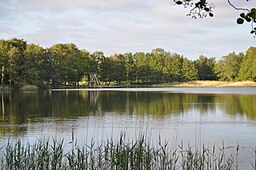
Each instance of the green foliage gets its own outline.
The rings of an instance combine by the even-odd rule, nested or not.
[[[252,25],[252,29],[250,33],[256,35],[256,27],[253,26],[254,23],[255,25],[256,21],[256,8],[253,8],[249,9],[243,9],[244,12],[240,13],[240,17],[237,19],[237,23],[239,24],[243,24],[244,22],[245,21],[251,23]]]
[[[101,62],[100,71],[100,77],[101,81],[107,82],[114,81],[118,82],[119,85],[121,82],[126,80],[126,73],[125,62],[123,61],[119,58],[121,55],[117,56],[116,54],[115,56],[109,57],[104,57]]]
[[[216,73],[215,75],[214,69],[216,62],[215,58],[208,58],[204,56],[201,55],[198,60],[195,61],[196,68],[198,69],[198,79],[201,80],[216,80]]]
[[[208,3],[208,0],[173,0],[175,4],[179,5],[183,5],[186,9],[186,7],[190,7],[189,14],[186,15],[191,16],[193,17],[191,18],[203,18],[208,16],[212,17],[214,16],[213,11],[214,5],[210,3]],[[246,8],[248,7],[243,8],[237,7],[229,0],[227,0],[228,4],[234,9],[238,11],[243,11],[240,15],[236,22],[238,23],[236,24],[243,24],[244,22],[245,21],[251,24],[252,28],[252,29],[250,33],[254,35],[255,37],[256,33],[256,27],[254,26],[256,23],[256,9],[254,6],[251,8]],[[245,0],[246,3],[249,0]]]
[[[110,77],[111,77],[112,67],[112,60],[111,62],[110,58],[103,57],[105,58],[102,60],[102,61],[100,69],[100,77],[101,81],[107,82],[112,81]]]
[[[132,84],[145,84],[164,83],[174,81],[205,80],[216,80],[218,75],[218,79],[232,81],[237,79],[242,80],[255,80],[256,75],[255,70],[254,58],[255,54],[254,48],[249,49],[242,63],[242,66],[238,77],[237,75],[242,59],[242,54],[236,55],[232,53],[224,57],[216,64],[215,58],[208,58],[204,56],[200,56],[196,61],[192,61],[178,54],[165,51],[160,48],[153,49],[151,53],[137,52],[135,53],[115,54],[109,57],[105,56],[102,51],[97,51],[91,54],[87,51],[78,49],[75,44],[56,44],[47,49],[34,44],[27,44],[27,42],[21,39],[13,39],[9,40],[0,40],[0,71],[1,85],[6,86],[6,85],[18,87],[29,85],[35,85],[39,87],[77,86],[79,86],[79,82],[88,78],[91,73],[98,75],[101,81],[107,84],[113,82],[117,84],[123,83]]]
[[[121,82],[126,80],[126,73],[125,60],[122,54],[118,54],[120,55],[115,55],[111,57],[109,58],[111,58],[113,62],[112,69],[112,79],[120,84]]]
[[[56,44],[49,48],[50,53],[51,57],[51,62],[52,78],[51,76],[52,84],[53,86],[57,86],[60,84],[65,84],[72,85],[76,86],[83,77],[88,71],[90,69],[88,65],[91,62],[87,62],[90,60],[89,57],[89,53],[85,51],[81,51],[73,44]]]
[[[167,69],[169,70],[171,78],[171,80],[176,81],[181,81],[182,79],[182,63],[183,57],[178,54],[173,54],[172,57],[172,61]]]
[[[239,72],[241,63],[244,55],[243,54],[243,53],[238,54],[238,55],[234,53],[231,53],[226,56],[222,57],[222,60],[221,60],[217,63],[215,67],[215,71],[217,75],[220,80],[233,81],[236,79],[237,79],[238,73]]]
[[[182,75],[184,80],[188,81],[192,80],[196,80],[198,78],[197,75],[198,77],[198,72],[196,68],[195,67],[194,63],[186,58],[184,60],[183,58],[182,71]]]
[[[29,84],[34,84],[40,86],[46,78],[47,75],[50,75],[48,71],[47,64],[44,63],[48,61],[44,58],[48,55],[46,55],[46,50],[39,46],[34,44],[28,44],[25,51],[24,52],[24,57],[25,61],[24,68],[24,78],[26,83]]]
[[[11,85],[20,86],[25,84],[24,70],[25,64],[24,52],[26,48],[27,42],[21,39],[12,39],[7,41],[8,44],[9,42],[9,48],[7,53],[8,57],[8,62],[9,64],[7,68],[8,70],[7,69],[9,76],[9,82]]]
[[[9,71],[8,73],[9,67],[9,60],[8,53],[10,44],[5,40],[0,40],[0,59],[1,75],[1,85],[7,84],[11,84],[9,82]]]
[[[100,68],[102,61],[102,59],[103,61],[105,57],[103,52],[101,51],[96,51],[90,55],[90,71],[93,73],[98,73],[100,72]]]
[[[182,65],[183,57],[177,54],[172,54],[168,52],[166,52],[162,49],[158,48],[157,49],[153,49],[151,53],[142,53],[144,52],[135,53],[133,58],[134,60],[134,65],[136,65],[132,67],[134,71],[131,71],[132,75],[134,75],[136,83],[140,82],[143,83],[158,83],[163,82],[178,81],[182,81]]]
[[[222,148],[217,146],[207,147],[203,145],[201,149],[196,147],[189,146],[184,146],[182,141],[180,145],[172,147],[168,142],[162,142],[160,136],[158,145],[151,144],[153,140],[144,135],[131,141],[126,139],[124,135],[120,134],[119,140],[109,139],[97,145],[93,138],[91,143],[81,147],[80,146],[76,146],[68,150],[64,147],[69,144],[64,144],[63,140],[59,142],[55,140],[52,142],[48,140],[44,141],[38,140],[33,144],[25,144],[20,141],[9,143],[4,148],[6,153],[0,157],[0,169],[16,170],[25,169],[47,169],[58,170],[62,169],[85,170],[111,169],[122,170],[136,169],[147,170],[156,170],[154,169],[169,170],[184,169],[188,170],[193,169],[221,169],[226,170],[238,168],[238,163],[236,160],[238,159],[239,145],[231,150],[223,145]]]
[[[135,79],[134,80],[136,68],[134,56],[132,53],[126,53],[123,55],[125,60],[126,75],[127,83],[130,84],[132,80],[133,82]]]
[[[242,61],[241,67],[239,71],[238,78],[240,80],[251,80],[256,81],[256,48],[254,47],[250,47],[247,51],[245,56],[244,57]]]
[[[208,0],[199,0],[196,2],[195,2],[192,0],[173,0],[175,4],[179,5],[183,5],[185,7],[191,7],[189,14],[186,15],[190,16],[195,19],[199,17],[200,18],[206,17],[208,16],[212,17],[214,16],[213,11],[214,6],[210,3],[208,3]]]
[[[243,24],[244,22],[245,21],[241,18],[238,18],[237,21],[238,24]]]

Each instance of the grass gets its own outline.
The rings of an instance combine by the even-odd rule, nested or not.
[[[243,87],[241,86],[248,87],[254,87],[256,86],[256,82],[252,81],[238,81],[234,82],[224,81],[213,81],[203,80],[205,81],[200,80],[196,81],[180,82],[167,83],[156,85],[153,86],[160,87],[166,87],[170,86],[177,87]]]
[[[153,146],[144,136],[135,141],[127,142],[123,134],[118,141],[114,141],[111,139],[97,146],[93,141],[89,144],[79,148],[74,142],[71,149],[67,149],[68,144],[64,144],[64,141],[48,140],[37,140],[34,145],[29,144],[25,144],[19,141],[6,144],[4,153],[0,158],[0,169],[5,170],[49,169],[56,170],[68,169],[77,170],[99,170],[103,169],[110,170],[114,169],[119,170],[137,169],[146,170],[174,170],[178,169],[191,170],[205,170],[203,169],[212,170],[221,170],[238,169],[238,163],[237,159],[239,151],[239,144],[235,149],[235,155],[227,154],[224,145],[221,149],[214,146],[211,148],[203,147],[199,149],[190,146],[184,147],[183,143],[175,148],[169,148],[168,142],[159,142],[157,146]],[[255,162],[251,165],[251,167],[255,169]]]
[[[23,91],[35,91],[39,89],[40,88],[34,85],[25,85],[19,88],[19,89]]]
[[[7,86],[0,86],[0,90],[1,92],[6,91],[12,90],[11,89],[11,87]]]

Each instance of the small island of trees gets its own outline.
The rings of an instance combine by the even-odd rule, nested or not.
[[[256,81],[256,47],[250,47],[245,53],[231,53],[223,57],[218,61],[214,58],[210,58],[201,55],[198,59],[193,61],[179,54],[169,52],[159,48],[153,49],[151,53],[138,52],[134,53],[114,54],[110,56],[105,56],[102,52],[98,51],[91,53],[85,50],[79,48],[74,44],[56,44],[48,48],[44,48],[38,45],[27,43],[24,39],[14,39],[8,40],[0,40],[0,77],[2,86],[19,87],[27,85],[35,85],[39,87],[58,87],[63,85],[68,86],[79,86],[81,81],[88,82],[90,73],[96,73],[103,84],[113,83],[118,84],[152,84],[174,82],[181,82],[195,80],[217,80],[232,81],[249,80]]]

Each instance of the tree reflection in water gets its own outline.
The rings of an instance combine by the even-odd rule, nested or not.
[[[256,95],[224,94],[200,94],[178,93],[152,92],[106,91],[60,91],[56,92],[52,91],[41,91],[37,92],[17,92],[1,93],[1,121],[0,132],[1,134],[13,132],[14,134],[26,131],[22,125],[38,121],[44,118],[58,118],[58,120],[80,117],[93,116],[104,116],[110,113],[117,115],[129,115],[150,116],[159,119],[164,119],[169,116],[179,116],[184,114],[188,111],[193,109],[202,114],[218,110],[219,109],[230,116],[244,116],[249,120],[256,120]]]

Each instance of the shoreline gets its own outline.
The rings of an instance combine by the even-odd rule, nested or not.
[[[256,87],[256,82],[252,81],[238,81],[232,82],[224,81],[220,81],[202,80],[195,80],[197,81],[180,82],[175,82],[171,83],[157,84],[152,86],[155,87]]]
[[[222,81],[202,80],[197,80],[195,81],[181,82],[177,82],[163,83],[148,85],[150,84],[129,84],[113,85],[105,86],[107,85],[97,86],[76,86],[78,87],[60,85],[59,87],[47,88],[40,88],[34,85],[28,85],[18,88],[18,90],[25,91],[37,91],[43,89],[49,89],[47,90],[56,89],[70,89],[97,88],[155,88],[174,87],[180,88],[185,87],[256,87],[256,82],[252,81],[236,81],[232,82],[226,81]],[[8,91],[16,88],[12,87],[2,87],[4,86],[0,87],[0,91]]]

